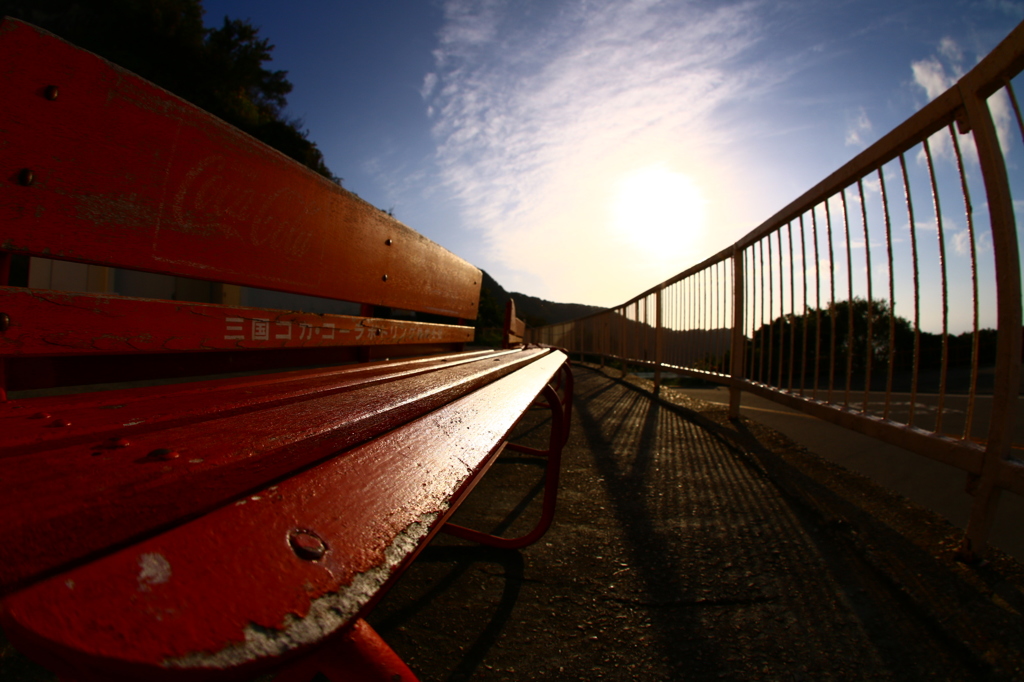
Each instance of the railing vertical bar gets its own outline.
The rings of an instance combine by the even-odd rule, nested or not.
[[[866,288],[867,300],[865,357],[865,377],[864,398],[861,412],[868,412],[873,368],[874,340],[873,326],[874,310],[871,251],[867,212],[867,203],[864,193],[862,178],[858,178],[857,185],[861,207],[861,217],[863,225],[865,246]]]
[[[716,340],[712,331],[715,327],[715,322],[717,311],[717,290],[715,287],[716,264],[705,269],[706,275],[705,279],[708,287],[707,295],[708,307],[708,313],[706,317],[704,327],[705,331],[706,365],[705,369],[708,371],[714,371],[715,367]]]
[[[709,337],[709,344],[711,355],[710,369],[715,372],[719,371],[719,363],[718,358],[719,350],[719,341],[717,333],[720,309],[719,292],[718,282],[719,278],[719,267],[720,263],[715,263],[711,269],[711,283],[712,317],[709,323],[709,329],[712,336]]]
[[[896,349],[896,337],[895,285],[893,245],[889,207],[883,169],[880,167],[877,172],[879,179],[885,229],[888,265],[889,303],[889,324],[888,361],[883,418],[888,420],[890,413]]]
[[[641,359],[646,355],[641,347],[647,339],[643,337],[647,335],[639,333],[643,328],[640,322],[640,301],[633,301],[633,328],[635,332],[633,335],[633,352],[630,359]]]
[[[744,348],[745,340],[744,321],[745,317],[744,253],[742,249],[734,248],[732,255],[733,295],[733,316],[731,342],[731,374],[734,381],[729,387],[730,397],[729,418],[738,420],[741,402],[741,390],[738,383],[743,377],[744,373],[743,361],[745,356]]]
[[[961,184],[970,251],[972,282],[972,344],[971,375],[963,438],[968,440],[971,436],[975,413],[980,352],[979,313],[979,288],[977,264],[977,253],[973,215],[973,208],[965,172],[961,150],[958,139],[951,124],[950,131]]]
[[[1006,90],[1010,99],[1017,123],[1018,123],[1018,129],[1021,135],[1022,141],[1024,141],[1024,118],[1022,118],[1021,110],[1020,108],[1011,82],[1007,81],[1005,85]]]
[[[687,316],[688,320],[687,327],[688,331],[687,336],[687,344],[688,348],[687,357],[687,367],[693,368],[694,364],[694,358],[697,352],[697,343],[695,327],[695,323],[696,295],[694,278],[689,277],[685,280],[688,286],[687,307],[688,305]]]
[[[671,365],[680,365],[676,355],[676,343],[670,343],[678,340],[674,332],[679,328],[678,320],[679,318],[679,313],[676,302],[679,291],[679,285],[674,283],[669,289],[669,303],[667,307],[670,314],[666,326],[673,332],[667,335],[665,342],[668,355],[668,363]]]
[[[714,339],[710,332],[714,327],[714,319],[716,310],[715,305],[714,272],[714,266],[704,269],[705,274],[704,279],[707,287],[706,298],[707,304],[704,325],[705,363],[704,363],[706,371],[713,371],[714,363]]]
[[[656,393],[660,390],[662,374],[663,352],[663,330],[662,299],[663,287],[658,286],[655,296],[655,360],[656,364],[654,382],[654,389]]]
[[[848,210],[848,204],[845,187],[839,195],[842,203],[843,223],[846,252],[848,295],[847,299],[848,319],[848,326],[846,360],[846,374],[844,390],[844,407],[849,407],[853,369],[854,351],[854,305],[853,282],[852,252]]]
[[[775,253],[778,259],[778,268],[772,268],[778,270],[778,317],[778,360],[775,364],[775,382],[771,385],[782,389],[782,374],[783,376],[782,360],[785,355],[785,305],[785,271],[782,264],[782,228],[775,229]],[[775,314],[774,307],[771,314]]]
[[[709,331],[713,326],[711,320],[713,319],[714,311],[713,283],[712,276],[713,272],[711,268],[704,268],[702,277],[706,290],[703,298],[705,303],[702,328],[703,332],[704,358],[703,365],[705,370],[710,370],[711,366],[712,352],[711,338]]]
[[[714,291],[716,315],[712,325],[713,332],[714,362],[714,370],[718,373],[724,373],[724,350],[720,330],[725,328],[722,322],[724,315],[724,310],[725,302],[722,297],[722,288],[724,265],[724,261],[719,261],[714,265],[715,281],[715,287]]]
[[[641,317],[640,301],[634,301],[633,306],[633,355],[630,359],[645,359],[647,354],[644,349],[647,344],[646,334],[641,334],[641,330],[644,329]]]
[[[751,338],[750,364],[746,371],[749,378],[753,381],[757,381],[759,372],[760,356],[758,349],[760,339],[757,333],[760,322],[760,291],[758,287],[759,279],[762,275],[759,267],[760,245],[759,243],[748,248],[749,260],[748,271],[750,275],[749,279],[750,323]]]
[[[699,300],[698,329],[698,338],[700,342],[700,347],[699,358],[697,364],[698,370],[703,364],[707,354],[707,340],[705,330],[707,326],[708,302],[707,269],[702,269],[697,275],[698,286],[700,295]]]
[[[920,275],[915,221],[910,183],[904,154],[899,155],[904,186],[905,198],[908,214],[911,243],[913,270],[914,311],[914,335],[913,364],[911,386],[911,394],[907,424],[912,427],[915,422],[920,366]]]
[[[799,215],[801,255],[802,285],[802,300],[803,312],[801,316],[801,352],[800,395],[804,397],[806,389],[806,363],[808,351],[807,344],[807,334],[809,311],[807,299],[807,272],[808,266],[806,256],[806,232],[803,212]]]
[[[756,379],[755,372],[755,350],[757,339],[756,333],[757,323],[756,319],[757,299],[756,280],[757,276],[756,259],[753,251],[755,247],[752,245],[745,250],[744,267],[748,268],[749,277],[746,278],[748,292],[745,300],[749,302],[750,339],[750,350],[749,363],[745,369],[746,377],[752,381]]]
[[[834,383],[835,379],[836,341],[836,318],[837,314],[835,296],[835,278],[833,233],[831,217],[831,209],[828,199],[824,202],[829,253],[830,295],[829,308],[831,327],[830,336],[829,365],[828,402],[833,402]]]
[[[936,413],[934,431],[941,434],[944,412],[947,384],[949,352],[948,329],[948,291],[947,268],[945,249],[944,226],[941,209],[939,193],[929,139],[926,138],[923,142],[931,185],[931,189],[936,219],[942,298],[942,346],[938,402]]]
[[[682,360],[678,332],[681,328],[680,292],[681,284],[678,282],[672,285],[672,307],[673,313],[672,328],[674,332],[673,338],[672,349],[673,365],[683,365]]]
[[[759,240],[760,298],[760,316],[761,346],[758,359],[758,381],[766,384],[764,371],[765,351],[766,340],[764,331],[765,321],[765,289],[764,278],[765,274],[764,265],[764,240]]]
[[[735,303],[731,289],[733,277],[732,270],[734,263],[730,260],[723,260],[722,277],[720,283],[721,287],[722,307],[721,329],[729,329],[732,325],[732,310]],[[721,371],[724,375],[731,372],[730,364],[726,359],[730,357],[731,349],[731,338],[727,339],[723,333],[720,348],[722,356]]]
[[[720,311],[719,329],[724,330],[730,327],[729,312],[731,310],[728,285],[731,280],[731,261],[722,260],[719,281],[719,294],[721,302]],[[729,343],[724,334],[719,333],[718,351],[720,356],[719,371],[723,374],[728,373],[730,369],[726,362],[729,351]]]
[[[775,250],[778,262],[778,361],[775,365],[775,387],[782,388],[783,381],[782,377],[785,373],[783,362],[785,355],[785,270],[782,261],[782,228],[775,229]]]
[[[717,373],[725,373],[724,360],[724,350],[720,330],[725,328],[723,322],[725,311],[724,307],[726,303],[722,297],[722,287],[724,267],[724,261],[720,261],[715,264],[715,286],[716,316],[713,324],[714,336],[714,356],[715,360],[714,369]]]
[[[811,211],[815,263],[814,263],[816,295],[815,306],[815,350],[814,381],[812,393],[812,399],[817,399],[820,382],[821,354],[821,284],[818,229],[817,228],[817,213],[816,206],[812,206]]]
[[[793,231],[792,220],[787,225],[787,233],[789,253],[790,295],[790,311],[789,322],[790,334],[788,378],[788,390],[793,392],[793,381],[795,358],[795,335],[796,331],[795,327],[796,323],[795,304],[795,265],[793,249]]]
[[[775,269],[772,265],[772,233],[769,233],[764,240],[767,244],[768,258],[768,287],[767,291],[768,297],[767,322],[768,326],[767,334],[768,340],[767,371],[766,384],[774,386],[772,375],[774,356],[774,326],[773,322],[774,310],[774,274]]]
[[[687,362],[690,340],[688,330],[688,308],[687,304],[688,292],[688,285],[687,280],[683,279],[676,284],[679,288],[678,301],[679,315],[680,335],[679,365],[684,367],[687,366]]]

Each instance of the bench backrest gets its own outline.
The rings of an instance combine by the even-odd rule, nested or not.
[[[7,365],[6,386],[18,388],[140,378],[155,375],[184,375],[359,360],[457,350],[474,335],[460,320],[476,318],[481,278],[479,270],[344,189],[157,86],[33,26],[7,18],[0,25],[0,63],[18,66],[0,70],[0,160],[4,187],[0,196],[0,357],[20,359]],[[56,292],[7,286],[11,261],[19,254],[360,303],[362,316],[319,314],[208,303],[132,298],[107,294]],[[368,315],[378,306],[453,318],[454,325],[378,319]]]
[[[524,341],[526,326],[525,321],[517,317],[513,298],[507,301],[504,320],[502,344],[503,348],[516,348],[524,345]]]

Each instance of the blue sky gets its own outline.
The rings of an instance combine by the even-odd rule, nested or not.
[[[782,0],[723,2],[704,0],[377,0],[370,2],[205,0],[207,24],[219,24],[224,15],[250,19],[275,46],[273,68],[287,70],[294,87],[286,114],[301,119],[345,187],[494,276],[505,288],[558,301],[613,306],[729,245],[914,112],[995,46],[1024,16],[1024,0]]]

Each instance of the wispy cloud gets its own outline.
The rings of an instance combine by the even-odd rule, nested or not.
[[[867,145],[866,136],[872,132],[873,128],[872,124],[864,108],[861,106],[856,117],[848,126],[845,141],[846,145],[862,147]]]
[[[560,298],[613,303],[677,271],[682,251],[699,252],[704,237],[694,225],[692,239],[678,240],[678,248],[611,239],[613,194],[624,175],[648,167],[664,167],[701,185],[713,171],[715,151],[729,139],[714,121],[720,106],[769,83],[771,76],[760,64],[742,64],[744,54],[760,40],[755,2],[726,3],[589,0],[543,3],[503,3],[490,0],[449,0],[444,6],[446,20],[435,53],[436,70],[424,79],[423,92],[431,113],[443,180],[461,202],[464,224],[480,231],[487,243],[491,261],[522,272],[524,280],[507,285],[544,296],[557,283]]]
[[[912,62],[911,67],[915,84],[924,90],[929,101],[934,99],[953,86],[966,73],[965,56],[964,51],[955,40],[947,36],[940,40],[936,55],[932,55],[925,59]],[[1008,97],[1004,91],[999,91],[989,101],[989,107],[1000,142],[1004,150],[1008,150],[1012,140],[1011,129],[1011,105]],[[971,135],[957,135],[965,159],[977,163],[977,151]],[[932,144],[932,152],[940,156],[949,156],[952,152],[949,136],[943,135],[935,138]],[[919,155],[919,160],[924,160],[923,151]]]

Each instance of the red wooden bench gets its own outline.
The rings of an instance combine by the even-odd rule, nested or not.
[[[236,679],[276,671],[279,679],[411,679],[412,674],[362,619],[434,534],[441,530],[497,546],[520,547],[539,538],[552,520],[560,454],[570,417],[571,381],[564,354],[547,348],[464,351],[474,332],[460,321],[476,317],[481,272],[344,190],[155,86],[25,23],[5,19],[0,28],[0,116],[0,625],[17,648],[66,679]],[[552,408],[544,513],[536,530],[509,540],[446,524],[448,518],[499,454],[512,428],[538,397]],[[30,288],[10,282],[12,263],[27,256],[211,281],[214,299],[239,286],[362,303],[362,314],[352,315]],[[382,307],[454,318],[450,324],[372,317]],[[97,392],[75,385],[129,382]],[[66,388],[35,396],[32,389]]]

